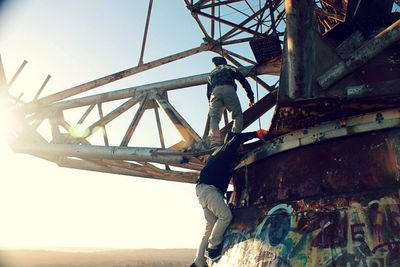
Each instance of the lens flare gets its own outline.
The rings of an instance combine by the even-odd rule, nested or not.
[[[75,138],[85,138],[90,135],[90,131],[86,126],[85,128],[82,124],[78,124],[74,126],[71,126],[68,131],[70,135]]]

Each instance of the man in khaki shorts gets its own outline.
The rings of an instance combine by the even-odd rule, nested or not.
[[[197,251],[195,260],[189,267],[202,267],[207,266],[205,256],[214,261],[218,260],[221,256],[223,245],[222,241],[224,233],[230,223],[232,218],[232,214],[228,206],[225,202],[223,197],[226,192],[237,162],[238,164],[240,146],[247,141],[256,138],[263,139],[268,131],[261,129],[257,131],[237,134],[229,133],[226,138],[224,145],[219,148],[210,156],[201,172],[197,181],[196,192],[199,202],[203,209],[204,215],[206,222],[206,229],[199,247]]]
[[[235,67],[228,65],[224,57],[214,57],[212,60],[216,68],[208,75],[207,96],[209,100],[210,132],[210,139],[211,147],[222,145],[222,137],[219,128],[219,124],[225,107],[231,114],[233,122],[232,133],[240,133],[243,128],[243,115],[239,99],[236,93],[237,86],[234,80],[238,80],[247,93],[249,100],[249,106],[254,105],[254,94],[247,80]]]

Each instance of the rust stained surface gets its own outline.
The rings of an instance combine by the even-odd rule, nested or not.
[[[373,132],[322,142],[313,145],[301,147],[281,153],[257,162],[247,167],[247,188],[249,199],[247,204],[251,205],[266,202],[271,203],[313,197],[372,191],[399,186],[399,148],[400,140],[398,136],[400,129]],[[246,174],[246,166],[235,172],[234,184],[237,191],[235,195],[241,197],[244,186]],[[239,197],[234,205],[241,206]]]
[[[400,96],[397,91],[398,86],[396,81],[386,92],[384,87],[379,90],[385,91],[386,95],[376,95],[373,93],[362,98],[352,99],[344,99],[326,98],[312,99],[300,101],[287,105],[277,106],[270,127],[269,138],[274,138],[281,135],[300,129],[311,127],[323,122],[338,119],[345,117],[358,115],[370,112],[399,107],[400,105]],[[371,91],[376,91],[375,88],[371,88]]]
[[[213,267],[226,266],[294,266],[400,266],[400,194],[399,190],[400,166],[400,129],[388,129],[340,138],[294,149],[264,159],[242,168],[235,173],[234,182],[235,189],[230,202],[237,207],[233,209],[233,222],[225,233],[222,259],[212,264]]]

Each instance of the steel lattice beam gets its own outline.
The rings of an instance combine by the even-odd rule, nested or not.
[[[143,60],[153,0],[150,0],[146,20],[140,57],[138,65],[41,98],[42,92],[50,78],[48,76],[31,102],[26,103],[16,97],[9,96],[21,116],[22,128],[12,134],[19,142],[11,144],[14,150],[55,162],[59,165],[65,167],[183,182],[194,182],[197,174],[204,164],[201,157],[210,152],[204,151],[205,140],[199,137],[206,137],[208,132],[208,121],[205,125],[204,133],[200,136],[185,118],[186,114],[179,113],[168,99],[168,92],[172,90],[183,89],[206,84],[208,73],[185,77],[122,89],[114,89],[107,92],[87,95],[87,92],[95,88],[174,61],[207,51],[215,52],[224,56],[244,73],[270,92],[244,113],[244,123],[246,128],[269,110],[275,106],[278,95],[276,84],[269,84],[261,75],[280,75],[282,61],[280,57],[259,65],[253,57],[239,53],[230,48],[239,45],[244,49],[248,49],[248,42],[257,38],[269,37],[273,33],[282,43],[287,24],[298,25],[294,11],[307,11],[307,20],[315,15],[321,34],[324,34],[337,25],[346,21],[346,4],[325,0],[307,2],[307,8],[298,4],[293,11],[289,4],[300,1],[268,0],[264,1],[226,0],[209,0],[193,1],[185,0],[185,4],[204,35],[204,42],[199,46],[146,63]],[[160,147],[149,148],[141,147],[133,147],[129,144],[147,109],[154,109],[154,118]],[[306,45],[301,39],[301,32],[311,32],[311,29],[291,27],[286,33],[296,44],[296,48],[286,55],[285,60],[292,70],[290,73],[302,74],[303,65],[308,54],[304,54],[303,58],[299,58]],[[354,51],[354,55],[347,62],[358,55],[364,58],[366,49],[369,60],[398,40],[397,21],[393,27],[381,34],[381,38],[371,41],[364,47]],[[136,107],[138,108],[129,122],[129,126],[122,130],[123,136],[116,146],[111,144],[112,122],[118,120],[122,115]],[[329,69],[318,78],[322,88],[327,88],[358,67],[353,68]],[[162,128],[163,121],[158,111],[159,107],[177,130],[181,142],[166,148],[165,132]],[[45,120],[49,120],[51,127],[51,141],[47,141],[38,130]],[[90,141],[97,129],[103,129],[102,144],[94,144]],[[71,131],[75,126],[87,125],[83,136],[73,137]],[[0,61],[0,84],[2,92],[6,92],[7,84]],[[292,74],[289,79],[295,100],[299,83]],[[64,115],[69,110],[77,110],[81,108],[80,115],[71,121]],[[105,110],[105,104],[124,99],[109,110]],[[26,63],[23,64],[7,85],[12,84]],[[311,91],[303,90],[300,98],[308,98]],[[221,131],[228,132],[232,123],[227,123]],[[178,166],[180,170],[170,169]],[[243,67],[246,63],[253,66]],[[92,111],[97,105],[97,112]],[[310,83],[303,87],[308,88]]]

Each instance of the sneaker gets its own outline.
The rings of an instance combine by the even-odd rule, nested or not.
[[[210,136],[208,137],[211,149],[215,147],[219,147],[223,145],[224,143],[224,141],[221,136]]]
[[[223,145],[222,143],[211,143],[209,148],[212,150],[216,150],[217,149]]]
[[[217,261],[220,257],[221,259],[222,246],[223,248],[222,243],[217,246],[217,247],[213,249],[209,248],[207,250],[206,257],[213,261]]]
[[[200,267],[202,266],[197,266],[194,262],[188,267]],[[206,264],[202,267],[208,267],[207,263],[204,263]]]

